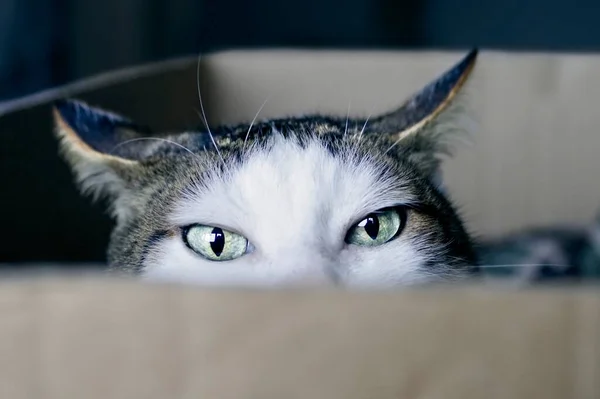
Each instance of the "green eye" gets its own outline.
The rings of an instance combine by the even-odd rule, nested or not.
[[[248,240],[244,237],[238,234],[216,227],[201,225],[193,225],[183,230],[183,239],[186,245],[195,252],[211,261],[221,261],[232,260],[240,257],[246,253],[248,249]]]
[[[362,220],[351,228],[348,232],[346,238],[346,243],[361,246],[376,246],[381,245],[395,238],[403,229],[406,222],[406,211],[403,209],[389,208],[369,214]]]

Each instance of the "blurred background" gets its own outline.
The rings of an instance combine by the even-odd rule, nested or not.
[[[127,66],[176,56],[229,48],[267,47],[354,48],[466,48],[476,45],[488,48],[509,49],[591,51],[600,49],[600,26],[597,19],[600,3],[592,0],[567,2],[555,0],[504,1],[476,0],[451,1],[437,0],[285,0],[224,1],[208,0],[0,0],[0,101],[17,97],[94,74]]]

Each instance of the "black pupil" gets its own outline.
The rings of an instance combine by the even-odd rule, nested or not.
[[[224,248],[225,242],[223,231],[221,228],[213,228],[212,233],[211,231],[212,236],[212,240],[210,244],[211,248],[215,254],[216,256],[220,256]]]
[[[367,233],[373,240],[377,238],[379,230],[379,221],[377,216],[373,215],[372,216],[368,216],[366,219],[366,224],[365,222],[364,228]]]

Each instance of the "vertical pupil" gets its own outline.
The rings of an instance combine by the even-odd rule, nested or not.
[[[376,239],[379,231],[379,221],[377,217],[378,216],[370,216],[366,218],[366,222],[364,226],[364,228],[367,233],[373,240]]]
[[[224,248],[225,242],[223,231],[221,228],[213,228],[212,232],[210,233],[213,235],[213,239],[210,243],[211,248],[215,254],[216,256],[220,256]]]

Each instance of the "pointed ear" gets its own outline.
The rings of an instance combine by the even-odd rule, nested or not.
[[[468,128],[464,122],[470,121],[465,111],[465,99],[466,87],[476,63],[478,49],[473,49],[463,59],[405,102],[399,109],[381,116],[373,121],[374,131],[382,132],[390,137],[390,151],[395,151],[400,156],[407,157],[421,167],[423,171],[434,178],[439,167],[439,154],[450,154],[452,145],[457,133],[464,133]]]
[[[73,100],[61,100],[54,104],[53,112],[56,134],[60,142],[61,151],[69,164],[83,193],[91,193],[95,199],[102,197],[108,197],[111,202],[113,216],[120,218],[126,217],[129,211],[127,204],[127,196],[131,183],[141,168],[135,154],[122,149],[119,145],[129,140],[148,135],[149,129],[141,127],[122,117],[115,114],[91,107],[82,102]]]

